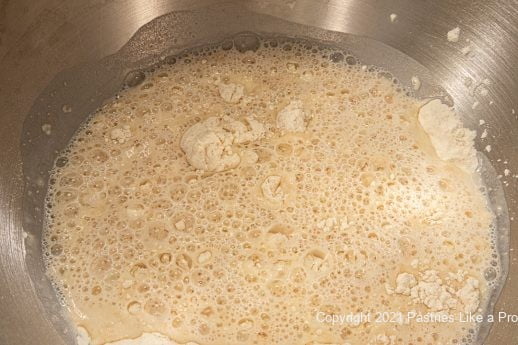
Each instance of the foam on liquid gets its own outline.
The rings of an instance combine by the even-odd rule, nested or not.
[[[176,59],[175,63],[159,68],[140,85],[122,92],[118,98],[98,111],[78,133],[52,176],[44,248],[48,271],[67,304],[74,322],[88,330],[95,345],[152,332],[164,333],[177,343],[194,342],[207,345],[252,344],[446,344],[468,342],[473,323],[386,323],[334,324],[318,322],[316,315],[388,312],[430,312],[424,304],[413,303],[408,296],[387,293],[386,284],[393,285],[398,274],[405,271],[418,276],[423,269],[435,269],[445,281],[449,273],[462,271],[479,280],[482,303],[490,290],[482,274],[493,259],[490,225],[492,217],[473,178],[455,166],[439,159],[417,120],[418,102],[374,69],[365,70],[340,53],[296,43],[276,46],[263,42],[255,53],[219,48],[201,50]],[[258,161],[243,162],[236,168],[217,173],[203,173],[190,166],[178,142],[190,126],[211,116],[225,115],[238,119],[251,115],[269,127],[267,138],[233,147],[236,152],[254,151]],[[300,100],[311,119],[304,133],[283,133],[275,128],[276,114],[293,100]],[[237,104],[223,101],[216,84],[228,81],[245,87],[245,96]],[[266,198],[260,186],[271,176],[280,176],[281,199]]]

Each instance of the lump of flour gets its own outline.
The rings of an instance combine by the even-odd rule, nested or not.
[[[396,279],[396,286],[394,290],[389,286],[386,293],[391,294],[395,293],[410,296],[413,302],[423,304],[433,311],[446,311],[457,307],[466,313],[471,313],[476,312],[480,302],[479,280],[468,276],[463,285],[458,291],[440,278],[438,272],[434,270],[427,270],[420,273],[420,279],[418,279],[412,274],[404,272],[399,274]],[[462,281],[464,276],[458,276],[458,280]]]
[[[464,313],[474,313],[477,309],[479,305],[480,294],[479,289],[479,280],[469,277],[466,281],[464,286],[458,291],[457,290],[457,295],[464,307]]]
[[[222,83],[218,83],[218,90],[221,97],[228,103],[238,103],[244,95],[244,88],[242,85],[231,83],[226,84]]]
[[[443,284],[442,279],[439,278],[437,271],[431,270],[427,270],[422,275],[422,277],[417,284],[411,289],[410,294],[414,302],[424,304],[433,311],[447,310],[455,307],[457,303],[456,299],[452,295],[452,290],[447,285]]]
[[[453,42],[457,42],[459,41],[460,33],[460,29],[459,27],[455,27],[455,28],[449,31],[448,30],[447,37],[448,41]]]
[[[408,295],[410,295],[411,291],[411,289],[417,285],[417,281],[413,275],[408,273],[402,273],[397,276],[396,281],[396,287],[395,292],[399,294]]]
[[[304,111],[302,102],[299,100],[295,100],[290,102],[287,106],[278,113],[276,123],[278,128],[285,131],[290,132],[304,132],[306,129],[306,115]]]
[[[197,169],[214,172],[219,172],[236,167],[240,163],[241,159],[239,154],[233,151],[232,145],[258,140],[264,136],[266,132],[265,126],[261,123],[250,117],[245,118],[244,122],[238,121],[228,117],[219,118],[217,117],[211,117],[203,121],[195,124],[186,131],[181,139],[180,146],[185,153],[188,161],[191,165]]]
[[[474,173],[478,163],[474,146],[474,140],[476,136],[476,132],[463,127],[461,121],[452,109],[437,99],[430,101],[421,107],[418,114],[418,118],[419,122],[429,137],[438,157],[442,160],[453,163],[463,170],[468,173]]]

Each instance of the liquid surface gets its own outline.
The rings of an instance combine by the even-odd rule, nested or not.
[[[256,52],[217,48],[189,54],[166,65],[98,111],[78,133],[65,155],[57,161],[49,194],[49,215],[44,244],[48,272],[66,302],[74,322],[89,331],[92,344],[102,344],[157,332],[178,343],[194,342],[207,345],[252,344],[469,344],[476,325],[458,320],[459,313],[480,313],[490,288],[483,277],[493,255],[490,211],[471,173],[453,162],[441,160],[417,117],[422,103],[407,95],[392,81],[374,69],[361,68],[351,56],[301,44],[272,46],[264,41]],[[408,315],[454,316],[447,322],[417,322]]]

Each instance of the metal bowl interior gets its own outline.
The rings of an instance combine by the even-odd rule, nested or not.
[[[238,33],[254,32],[263,35],[279,35],[317,40],[350,51],[364,63],[377,65],[391,72],[404,84],[409,85],[412,75],[419,75],[423,85],[416,96],[440,96],[454,105],[468,127],[489,132],[487,139],[477,139],[477,148],[482,152],[488,144],[493,150],[485,153],[492,166],[483,172],[491,183],[491,198],[502,207],[495,209],[499,227],[512,229],[510,243],[504,230],[499,245],[511,247],[510,257],[502,256],[503,270],[509,273],[494,312],[516,313],[518,309],[518,282],[518,262],[512,250],[518,247],[517,223],[513,220],[518,209],[518,179],[513,176],[518,170],[518,118],[513,109],[518,107],[518,71],[513,68],[518,59],[518,3],[511,1],[378,1],[374,0],[352,1],[194,1],[85,1],[64,5],[56,1],[41,1],[36,4],[24,0],[16,2],[0,2],[0,103],[0,142],[3,148],[0,154],[0,309],[3,315],[0,321],[0,344],[74,344],[75,336],[63,315],[61,306],[44,272],[40,248],[44,201],[49,171],[58,152],[62,150],[85,118],[119,91],[129,73],[161,63],[164,56],[173,55],[191,47],[218,42]],[[518,336],[518,325],[507,322],[495,322],[485,344],[511,344]],[[446,32],[457,26],[461,27],[461,42],[447,42]],[[52,127],[51,135],[46,135],[41,129],[45,123]],[[488,91],[488,95],[481,95],[478,88],[483,82]],[[473,51],[466,56],[460,50],[469,45]],[[491,325],[485,324],[481,333],[482,338]],[[389,19],[392,12],[398,15],[394,23]],[[503,172],[505,168],[512,172],[507,176]]]

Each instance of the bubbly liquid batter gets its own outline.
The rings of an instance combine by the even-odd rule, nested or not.
[[[473,176],[452,163],[440,160],[416,116],[421,104],[376,70],[362,68],[350,57],[306,44],[262,44],[258,51],[242,53],[234,49],[210,48],[187,54],[158,69],[139,86],[123,91],[118,98],[100,109],[77,134],[52,175],[44,250],[49,274],[62,295],[74,322],[89,331],[93,344],[102,344],[153,332],[162,333],[178,343],[193,342],[206,345],[255,344],[301,345],[306,344],[459,344],[470,341],[475,325],[463,322],[418,322],[393,319],[378,322],[377,312],[453,314],[465,311],[480,312],[490,288],[483,273],[492,259],[491,214]],[[264,125],[265,133],[254,140],[235,142],[223,155],[239,154],[239,164],[219,171],[201,171],[192,166],[179,142],[190,127],[210,117],[224,117],[245,123],[250,116]],[[303,127],[296,132],[279,128],[278,115],[291,105],[304,113]],[[337,323],[326,322],[323,316],[371,314],[371,319]]]

